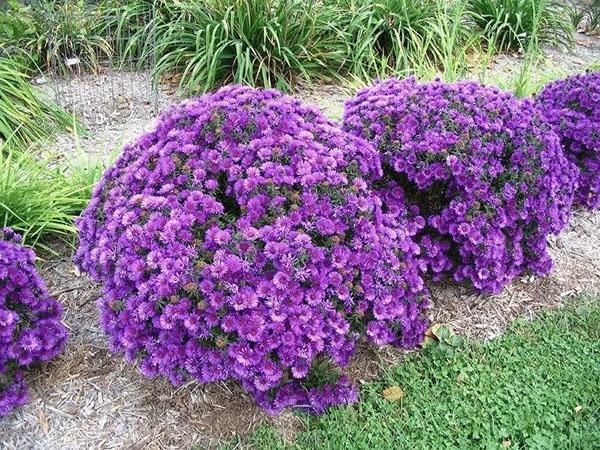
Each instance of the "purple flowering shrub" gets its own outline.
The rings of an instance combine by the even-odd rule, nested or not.
[[[109,335],[113,351],[122,351],[129,361],[137,360],[145,376],[166,375],[174,385],[191,378],[204,382],[237,379],[259,404],[273,413],[291,405],[318,412],[330,405],[356,401],[356,389],[340,371],[353,355],[358,338],[365,335],[376,344],[413,347],[421,342],[427,323],[421,312],[426,305],[416,256],[419,250],[412,238],[418,228],[407,220],[403,207],[384,214],[380,199],[369,190],[366,181],[382,175],[378,154],[369,143],[345,133],[315,110],[275,91],[231,86],[175,106],[160,116],[156,129],[126,148],[117,163],[105,173],[79,223],[80,244],[75,260],[81,268],[103,283],[103,296],[99,301],[103,327]]]
[[[539,108],[559,136],[566,156],[578,166],[580,170],[578,181],[579,186],[575,196],[575,203],[592,209],[600,208],[600,72],[596,72],[574,76],[549,83],[536,98],[536,102]]]
[[[67,338],[66,328],[61,324],[62,307],[58,302],[50,298],[45,286],[35,267],[35,256],[32,250],[19,246],[20,236],[9,229],[0,229],[0,416],[10,413],[13,409],[26,403],[28,396],[27,388],[23,376],[23,370],[33,364],[51,359],[61,352]]]
[[[438,81],[420,85],[412,78],[401,81],[391,79],[361,91],[345,105],[344,129],[374,143],[382,154],[385,177],[379,184],[385,204],[390,209],[403,200],[411,205],[413,220],[425,223],[417,238],[423,249],[422,262],[436,280],[449,273],[457,281],[469,281],[480,291],[497,293],[516,276],[528,270],[540,275],[550,271],[552,262],[547,250],[547,235],[560,231],[568,223],[577,170],[563,155],[557,137],[536,111],[531,101],[522,101],[509,94],[471,82],[448,84]]]

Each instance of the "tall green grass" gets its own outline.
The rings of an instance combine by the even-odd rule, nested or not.
[[[74,120],[71,116],[48,99],[39,91],[29,83],[25,74],[28,70],[27,65],[17,58],[0,56],[0,145],[10,139],[14,147],[23,148],[38,140],[49,137],[57,129],[65,129],[74,125]]]
[[[148,57],[153,57],[154,39],[154,26],[159,23],[166,23],[170,20],[168,14],[169,10],[166,6],[172,3],[167,0],[131,0],[124,2],[117,0],[103,0],[98,6],[100,13],[100,19],[96,27],[95,32],[109,43],[113,51],[113,60],[118,67],[133,63],[134,68],[148,67]]]
[[[102,162],[82,155],[66,160],[54,157],[42,157],[30,151],[15,151],[10,143],[0,144],[0,227],[8,226],[22,234],[26,245],[51,250],[50,242],[58,239],[70,242],[76,233],[74,220],[88,203],[93,186],[100,178],[107,165]]]
[[[573,45],[573,26],[568,17],[568,12],[565,1],[555,0],[468,0],[468,8],[474,24],[480,31],[485,39],[492,43],[499,50],[522,50],[527,48],[532,41],[542,44],[569,46]]]
[[[543,9],[537,9],[531,20],[531,38],[527,41],[526,46],[523,50],[523,59],[519,64],[517,72],[512,77],[500,77],[497,75],[489,81],[502,89],[511,91],[518,97],[527,97],[537,94],[543,87],[547,83],[556,79],[561,78],[567,75],[566,70],[550,69],[539,70],[539,64],[543,59],[539,52],[540,47],[541,31],[546,23],[546,18]],[[483,76],[481,81],[485,82],[485,76]]]
[[[591,32],[594,32],[600,29],[600,0],[592,0],[592,1],[588,9],[585,10],[586,14],[587,21],[586,25],[586,29]]]
[[[202,92],[230,82],[292,90],[298,82],[336,78],[343,80],[348,78],[369,81],[376,77],[428,73],[454,78],[466,70],[466,52],[475,44],[475,35],[469,32],[465,11],[465,0],[446,1],[442,0],[336,0],[313,1],[285,0],[215,0],[183,2],[158,2],[151,24],[141,19],[148,16],[148,0],[136,0],[120,6],[111,13],[106,28],[116,30],[121,34],[134,34],[124,52],[143,50],[144,60],[157,57],[156,75],[179,75],[180,87],[187,93]]]
[[[0,41],[3,34],[13,36],[12,47],[23,47],[45,66],[64,65],[67,58],[76,57],[81,61],[76,67],[93,70],[105,56],[127,65],[127,69],[144,67],[156,60],[155,75],[178,81],[185,94],[206,92],[228,82],[278,88],[289,92],[300,83],[335,79],[368,82],[375,78],[415,75],[425,78],[438,76],[451,81],[467,73],[470,52],[490,54],[497,51],[539,49],[547,44],[570,45],[573,41],[573,26],[564,3],[557,0],[189,0],[102,0],[95,2],[80,0],[40,1],[30,7],[12,6],[10,27],[0,25]],[[594,14],[587,13],[588,23],[594,22]]]
[[[344,56],[337,46],[336,35],[328,24],[334,21],[320,2],[311,0],[205,0],[207,1],[174,2],[161,13],[169,19],[156,18],[156,51],[158,55],[156,70],[158,75],[173,73],[181,73],[181,87],[187,92],[203,92],[225,83],[237,83],[291,90],[294,84],[312,79],[321,79],[333,76],[343,63]]]
[[[80,194],[80,189],[72,187],[65,174],[60,169],[48,167],[49,161],[38,161],[26,152],[5,151],[0,156],[0,225],[10,227],[23,234],[26,244],[36,247],[42,237],[49,235],[69,236],[75,232],[73,219],[85,205],[85,201]]]
[[[465,1],[428,0],[424,1],[406,0],[377,0],[373,3],[356,0],[330,0],[341,10],[340,29],[346,48],[346,60],[344,68],[349,76],[360,83],[370,83],[373,78],[400,77],[414,75],[422,79],[429,79],[439,77],[452,82],[464,75],[468,68],[468,54],[475,49],[482,50],[475,35],[470,32],[466,18]]]
[[[335,17],[334,24],[339,33],[339,46],[343,48],[345,55],[344,65],[347,72],[353,76],[365,80],[375,75],[379,77],[407,70],[411,64],[410,57],[423,46],[431,24],[436,15],[436,0],[376,0],[372,1],[354,0],[326,0],[325,5],[332,10]]]
[[[463,77],[468,70],[469,63],[468,59],[471,52],[476,51],[481,52],[482,48],[475,35],[471,33],[466,22],[466,3],[461,0],[450,2],[443,0],[437,0],[435,15],[430,21],[429,27],[425,34],[426,38],[422,49],[411,62],[414,68],[413,73],[421,78],[428,78],[439,77],[446,81],[455,81]]]
[[[577,0],[568,0],[568,4],[565,6],[570,20],[575,29],[583,29],[588,32],[595,32],[600,26],[600,0],[589,0],[585,1]]]
[[[102,60],[108,58],[112,52],[112,48],[103,36],[99,35],[96,31],[97,25],[101,19],[101,10],[84,0],[67,0],[51,1],[43,0],[30,9],[35,27],[33,34],[23,39],[21,44],[28,53],[38,56],[40,65],[44,68],[51,68],[64,74],[77,70],[96,70]]]

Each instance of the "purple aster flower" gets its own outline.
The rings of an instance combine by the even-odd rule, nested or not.
[[[357,401],[356,390],[347,379],[315,387],[314,366],[327,360],[332,375],[338,374],[354,355],[356,342],[370,316],[384,308],[378,323],[389,332],[374,335],[376,342],[405,346],[410,342],[417,345],[423,337],[422,321],[426,294],[420,274],[415,230],[424,226],[399,198],[393,208],[387,208],[369,185],[383,176],[379,153],[368,142],[345,132],[314,109],[276,91],[230,86],[172,107],[160,116],[156,128],[125,149],[114,165],[104,174],[87,208],[77,222],[80,240],[75,262],[102,284],[101,323],[115,352],[123,351],[128,361],[140,360],[140,369],[145,376],[164,376],[176,385],[193,378],[202,383],[234,379],[271,413],[289,406],[319,412],[329,406]]]
[[[600,208],[600,71],[577,75],[553,82],[544,87],[535,100],[539,109],[551,125],[559,137],[566,156],[571,161],[580,169],[578,180],[578,186],[575,197],[575,203],[592,209]]]
[[[383,159],[384,180],[379,182],[381,199],[389,212],[407,204],[414,223],[423,220],[426,226],[414,227],[413,236],[422,246],[419,266],[427,269],[435,281],[447,274],[457,281],[468,281],[479,291],[498,292],[515,277],[529,271],[538,274],[547,273],[552,266],[547,247],[547,237],[560,231],[569,221],[578,169],[563,155],[558,138],[530,100],[521,100],[508,93],[472,82],[446,83],[439,81],[421,84],[410,78],[402,81],[391,79],[364,90],[345,104],[344,128],[355,135],[370,140],[378,149]],[[386,312],[379,308],[378,317],[384,317]],[[379,332],[373,332],[379,341],[383,339]]]
[[[35,267],[35,256],[32,250],[23,247],[19,244],[21,237],[8,228],[0,229],[0,416],[8,414],[17,407],[26,403],[28,396],[27,387],[23,378],[23,372],[28,366],[44,361],[49,361],[61,352],[67,339],[67,329],[60,323],[62,312],[60,304],[50,298],[45,286]]]

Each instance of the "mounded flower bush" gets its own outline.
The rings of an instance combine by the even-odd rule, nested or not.
[[[10,413],[13,409],[26,403],[28,396],[27,388],[23,376],[23,371],[28,367],[39,362],[50,360],[62,351],[67,338],[67,330],[61,323],[62,306],[50,297],[43,282],[36,269],[34,252],[19,245],[20,237],[11,230],[6,228],[0,230],[0,416]]]
[[[549,83],[536,98],[536,102],[539,108],[560,138],[566,156],[578,166],[580,170],[578,181],[579,186],[575,196],[575,203],[592,209],[600,208],[600,72],[596,72],[574,76]]]
[[[480,291],[497,293],[515,277],[527,271],[542,275],[551,269],[552,262],[547,250],[547,235],[559,232],[569,220],[577,169],[563,155],[558,138],[542,119],[531,101],[517,99],[510,94],[471,82],[448,84],[438,81],[421,85],[411,78],[402,81],[391,79],[363,90],[345,105],[344,129],[374,143],[382,154],[385,176],[380,185],[387,208],[394,208],[404,195],[414,211],[415,220],[425,219],[426,224],[417,237],[423,249],[422,260],[436,279],[450,273],[456,281],[467,281]]]
[[[354,353],[357,339],[365,335],[374,343],[413,347],[421,342],[427,323],[422,316],[424,288],[415,259],[419,249],[412,239],[418,227],[407,219],[404,207],[383,213],[380,199],[368,189],[367,180],[381,176],[380,158],[371,144],[345,133],[315,110],[275,91],[232,86],[177,105],[160,116],[156,129],[124,149],[122,156],[104,175],[78,225],[81,240],[75,262],[103,284],[103,296],[99,301],[103,327],[108,333],[113,351],[123,352],[129,361],[137,360],[145,376],[164,375],[177,385],[191,378],[204,382],[235,379],[268,411],[274,412],[291,405],[318,412],[330,405],[356,401],[356,389],[340,372]]]

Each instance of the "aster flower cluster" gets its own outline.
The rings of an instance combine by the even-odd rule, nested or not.
[[[449,273],[457,281],[470,281],[477,290],[496,293],[515,277],[528,270],[541,275],[550,270],[552,262],[547,250],[547,235],[560,232],[569,220],[577,169],[563,155],[558,138],[543,120],[530,100],[520,100],[507,93],[472,82],[449,84],[438,81],[421,85],[411,78],[401,81],[391,79],[364,90],[345,105],[344,129],[373,142],[381,152],[386,182],[380,183],[385,203],[392,210],[404,198],[413,209],[414,220],[426,222],[418,237],[423,250],[423,262],[435,279]]]
[[[565,155],[579,167],[580,171],[578,182],[578,187],[575,197],[575,203],[592,209],[600,208],[600,72],[572,76],[565,79],[549,83],[536,98],[536,102],[539,108],[559,136],[564,149]]]
[[[11,230],[6,228],[0,230],[0,416],[10,413],[13,409],[26,403],[28,396],[27,388],[23,376],[23,370],[27,367],[39,362],[48,361],[60,353],[67,339],[67,330],[60,322],[62,310],[61,305],[50,297],[34,265],[35,257],[34,252],[19,245],[20,237]]]
[[[276,91],[230,86],[171,108],[160,116],[156,129],[125,148],[119,160],[106,172],[78,223],[80,243],[75,262],[103,284],[103,296],[99,301],[102,323],[114,351],[123,352],[129,361],[137,361],[145,376],[165,376],[176,385],[192,378],[202,382],[236,379],[267,411],[275,412],[291,405],[320,413],[329,405],[355,402],[358,391],[340,371],[354,354],[356,341],[364,335],[374,343],[413,347],[421,342],[427,323],[422,314],[427,302],[416,258],[419,248],[412,239],[419,227],[408,221],[404,207],[383,212],[381,200],[370,191],[367,181],[382,176],[379,154],[370,144],[343,131],[312,108]]]

